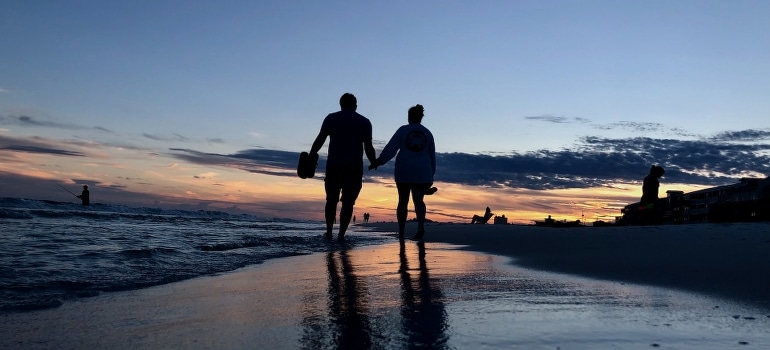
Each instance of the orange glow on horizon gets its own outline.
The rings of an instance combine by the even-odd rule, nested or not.
[[[227,167],[208,167],[194,164],[172,163],[161,157],[139,158],[124,158],[119,162],[102,161],[95,163],[85,158],[67,158],[16,153],[3,158],[14,161],[0,164],[0,171],[41,179],[71,182],[75,179],[92,181],[99,184],[92,189],[92,197],[106,203],[137,203],[143,195],[147,197],[145,205],[175,205],[200,206],[214,210],[231,210],[237,207],[240,211],[275,217],[317,220],[322,221],[325,196],[321,171],[318,178],[302,180],[296,177],[260,174]],[[613,222],[625,205],[638,201],[641,194],[641,183],[621,184],[596,188],[547,190],[535,190],[495,187],[470,186],[436,182],[439,192],[425,199],[428,209],[427,219],[442,222],[468,223],[474,214],[481,215],[488,205],[497,216],[504,215],[510,224],[529,224],[550,216],[557,220],[592,222],[598,220]],[[360,219],[365,211],[372,215],[371,221],[394,221],[398,194],[391,179],[379,183],[365,182],[356,204],[355,215]],[[98,187],[111,187],[136,194],[131,202],[125,197],[105,198]],[[664,178],[659,192],[665,198],[667,189],[689,192],[707,187],[666,183]],[[414,218],[413,204],[409,203],[409,219]]]

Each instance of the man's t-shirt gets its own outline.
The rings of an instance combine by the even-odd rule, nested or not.
[[[328,151],[327,164],[327,169],[342,168],[357,168],[362,169],[363,165],[364,143],[372,140],[372,126],[370,120],[354,111],[347,110],[343,110],[328,115],[324,120],[321,127],[321,133],[329,136],[330,140]]]

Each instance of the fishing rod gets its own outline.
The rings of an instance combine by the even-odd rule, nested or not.
[[[79,198],[78,195],[72,192],[63,186],[58,183],[59,182],[51,181],[53,182],[63,189],[68,192],[74,196]]]

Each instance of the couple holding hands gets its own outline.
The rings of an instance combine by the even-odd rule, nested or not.
[[[327,115],[323,122],[319,133],[312,145],[309,154],[310,159],[317,160],[319,151],[325,143],[327,136],[330,140],[325,175],[326,204],[325,209],[326,232],[325,237],[331,240],[336,214],[337,202],[341,202],[339,230],[338,240],[342,241],[353,214],[353,207],[362,187],[363,171],[363,154],[365,153],[370,163],[369,170],[374,170],[396,157],[394,176],[398,191],[397,219],[399,228],[399,239],[403,239],[408,210],[407,206],[411,194],[418,226],[414,239],[421,240],[425,232],[424,223],[427,209],[423,199],[425,195],[430,195],[438,191],[432,184],[436,168],[435,145],[432,133],[421,124],[424,113],[424,107],[418,104],[408,109],[408,124],[400,126],[377,158],[372,142],[372,126],[370,120],[356,112],[357,100],[353,94],[345,93],[340,99],[340,111]]]

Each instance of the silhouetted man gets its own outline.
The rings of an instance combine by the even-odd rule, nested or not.
[[[89,206],[90,204],[90,193],[87,185],[83,185],[83,190],[81,194],[76,197],[80,199],[81,199],[83,207],[84,206]]]
[[[337,202],[341,202],[339,231],[338,240],[344,240],[344,235],[352,217],[354,205],[362,187],[363,167],[363,157],[364,151],[370,163],[374,163],[376,156],[372,141],[372,126],[370,120],[356,112],[357,106],[357,99],[353,94],[345,93],[340,98],[340,111],[327,115],[323,122],[319,133],[311,147],[310,152],[311,156],[316,155],[324,144],[327,137],[330,139],[325,174],[325,190],[326,194],[325,217],[327,229],[325,236],[328,240],[332,238],[333,225],[335,221]]]

